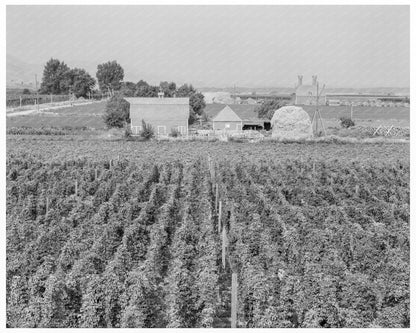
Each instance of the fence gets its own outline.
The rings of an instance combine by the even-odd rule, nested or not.
[[[16,108],[24,106],[41,104],[52,103],[56,103],[69,101],[73,98],[70,94],[60,95],[46,94],[34,95],[36,94],[24,95],[25,94],[17,95],[6,95],[6,108]],[[91,95],[91,99],[95,100],[99,100],[103,99],[106,95],[99,94]]]

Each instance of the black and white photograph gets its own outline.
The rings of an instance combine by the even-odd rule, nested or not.
[[[415,328],[411,308],[411,279],[411,208],[410,201],[411,137],[411,77],[411,52],[415,36],[411,28],[415,6],[409,2],[349,4],[246,2],[237,3],[113,2],[26,3],[9,1],[3,5],[3,103],[6,107],[2,125],[2,221],[2,301],[2,328],[94,329],[152,328],[271,329],[368,328],[372,329]]]

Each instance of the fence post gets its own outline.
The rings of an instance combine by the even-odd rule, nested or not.
[[[75,184],[75,196],[77,196],[78,192],[78,182],[76,179]]]
[[[98,175],[98,172],[96,168],[95,169],[95,176],[94,180],[97,180],[98,176],[97,178]]]
[[[19,96],[20,104],[20,109],[22,106],[22,96]]]
[[[53,100],[53,96],[54,95],[50,94],[50,101],[52,104]]]
[[[236,328],[237,326],[237,273],[232,273],[232,282],[231,301],[231,328]]]
[[[49,199],[47,196],[46,201],[46,212],[48,212],[49,208]]]

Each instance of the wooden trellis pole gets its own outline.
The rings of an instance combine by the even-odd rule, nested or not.
[[[78,194],[78,182],[79,181],[75,180],[75,196],[79,195]]]
[[[228,244],[228,240],[225,225],[222,230],[222,265],[225,270],[226,260],[226,251]]]
[[[237,286],[238,288],[237,281],[237,273],[232,273],[232,277],[231,304],[231,328],[236,328],[237,326]]]
[[[49,208],[49,199],[47,196],[46,201],[46,212],[48,212]]]
[[[94,180],[97,180],[98,176],[98,171],[99,170],[95,169],[95,176]]]
[[[219,193],[218,187],[218,183],[216,183],[215,190],[215,209],[218,213],[218,191]]]
[[[222,211],[222,201],[219,201],[218,216],[218,233],[222,232],[221,231],[221,227]]]

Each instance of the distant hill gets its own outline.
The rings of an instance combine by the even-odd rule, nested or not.
[[[35,88],[35,73],[38,77],[38,84],[40,84],[44,66],[41,64],[33,64],[27,63],[12,55],[8,54],[6,56],[6,87],[11,88],[27,88],[31,89]]]

